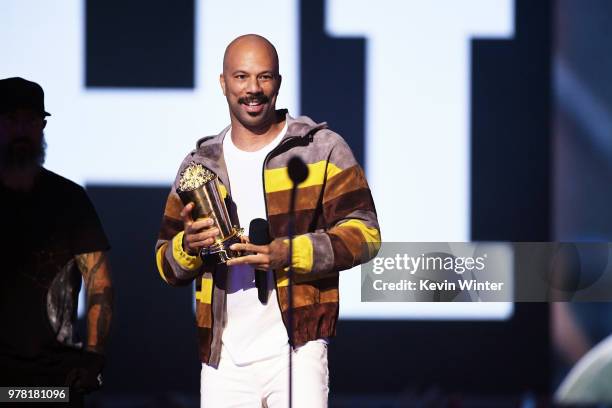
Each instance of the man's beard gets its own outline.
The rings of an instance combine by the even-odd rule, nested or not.
[[[18,138],[11,141],[4,145],[0,145],[0,169],[7,171],[21,171],[36,168],[40,166],[44,163],[46,150],[47,146],[43,134],[39,142],[33,141],[26,138]]]

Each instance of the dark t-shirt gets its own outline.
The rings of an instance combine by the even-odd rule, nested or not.
[[[44,364],[52,356],[57,356],[79,346],[75,330],[78,294],[81,283],[81,276],[74,259],[77,254],[108,250],[109,245],[94,208],[83,188],[73,182],[42,168],[31,192],[25,193],[12,190],[0,184],[0,240],[1,256],[0,277],[0,364],[24,366]]]

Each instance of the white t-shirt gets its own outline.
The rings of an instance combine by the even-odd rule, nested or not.
[[[264,305],[259,301],[254,279],[254,269],[249,265],[230,266],[227,287],[227,322],[222,335],[223,344],[236,366],[277,356],[287,351],[288,339],[286,329],[282,320],[272,271],[268,271],[268,289],[272,289],[268,302]],[[267,145],[255,152],[248,152],[238,149],[234,144],[231,137],[231,128],[223,140],[223,148],[230,186],[232,198],[236,204],[240,225],[248,236],[249,223],[256,218],[266,219],[263,179],[263,166],[266,155],[277,146],[287,131],[287,122],[278,135]]]

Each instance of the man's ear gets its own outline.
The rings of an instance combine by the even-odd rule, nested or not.
[[[226,92],[225,81],[223,74],[220,74],[220,75],[219,79],[222,90],[224,96],[226,96]]]

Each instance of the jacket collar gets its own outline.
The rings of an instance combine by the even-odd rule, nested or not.
[[[222,183],[229,188],[229,180],[227,174],[227,169],[223,152],[223,141],[231,126],[227,126],[219,134],[202,138],[197,141],[195,150],[193,155],[198,157],[203,164],[217,175]],[[314,133],[321,129],[327,128],[327,123],[323,122],[318,124],[306,116],[300,116],[296,118],[291,117],[286,109],[277,111],[281,114],[284,114],[288,124],[286,133],[279,145],[283,144],[286,140],[296,138],[311,138]]]
[[[321,129],[327,128],[327,122],[322,122],[318,124],[306,116],[301,116],[294,118],[289,114],[287,109],[277,110],[278,114],[284,114],[287,122],[288,121],[287,132],[281,141],[281,143],[286,139],[296,137],[302,138],[309,137],[317,131]],[[196,142],[196,150],[200,150],[203,146],[211,144],[222,144],[225,137],[231,126],[227,125],[218,135],[207,136],[200,139]]]

